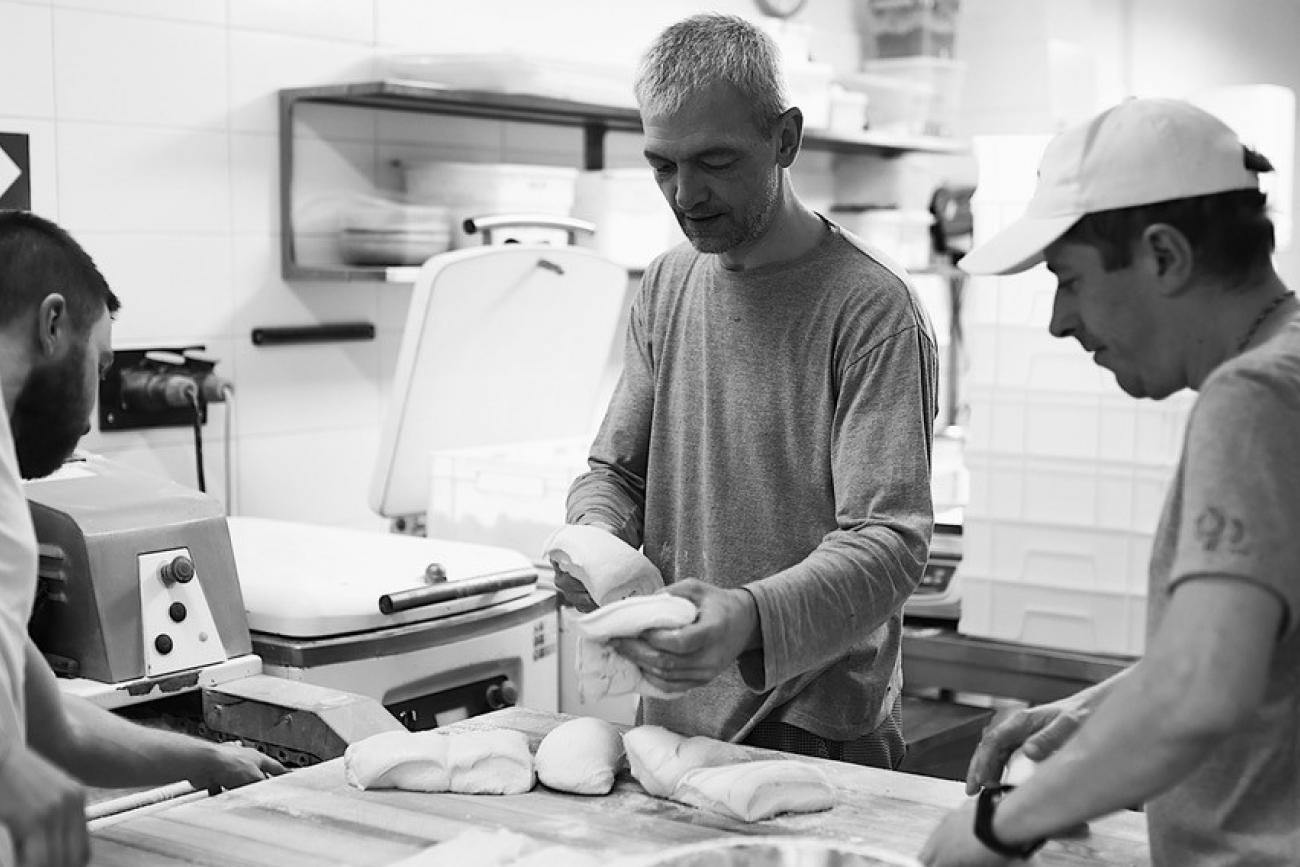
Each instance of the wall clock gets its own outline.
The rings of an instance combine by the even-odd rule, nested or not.
[[[807,0],[755,0],[757,6],[766,15],[779,18],[788,18],[800,10],[805,4]]]

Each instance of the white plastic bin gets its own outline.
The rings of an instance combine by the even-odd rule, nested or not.
[[[1083,652],[1138,656],[1144,651],[1147,602],[1145,598],[1134,594],[1010,583],[964,573],[961,579],[962,611],[958,629],[961,634]]]
[[[995,521],[1034,522],[1087,529],[1127,531],[1154,534],[1174,468],[1155,468],[1133,464],[1010,455],[982,455],[977,453],[966,456],[970,488],[969,512],[976,517]]]
[[[435,451],[430,453],[430,490],[426,518],[427,536],[513,548],[536,561],[541,559],[546,538],[564,523],[566,494],[575,478],[585,471],[591,437],[584,437]]]
[[[1047,520],[1023,521],[988,518],[968,511],[964,516],[962,573],[1007,583],[1122,594],[1145,595],[1152,540],[1151,534],[1133,531],[1054,525]]]
[[[1174,467],[1180,457],[1186,422],[1195,396],[1184,392],[1161,401],[1137,400],[1117,390],[1110,395],[1087,395],[1020,388],[973,385],[966,390],[969,412],[966,448],[968,456],[993,455],[1032,458],[1061,458],[1083,461],[1124,462],[1157,469]]]

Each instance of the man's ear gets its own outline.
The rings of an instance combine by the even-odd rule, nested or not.
[[[72,329],[66,300],[62,294],[56,292],[46,296],[38,307],[36,327],[37,331],[36,338],[38,349],[42,356],[48,358],[56,357],[62,353],[72,336]]]
[[[789,168],[794,162],[799,152],[802,140],[803,120],[802,111],[797,107],[790,107],[778,119],[776,124],[777,146],[777,162],[783,168]]]
[[[1178,294],[1190,285],[1195,266],[1195,256],[1191,243],[1181,231],[1169,224],[1155,223],[1145,228],[1138,243],[1140,248],[1139,252],[1149,272],[1160,284],[1164,293],[1170,295]]]

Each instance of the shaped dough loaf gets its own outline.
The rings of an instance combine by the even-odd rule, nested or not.
[[[777,759],[690,770],[681,777],[671,796],[675,801],[722,814],[746,822],[755,822],[783,813],[806,813],[830,809],[835,803],[835,790],[821,770],[808,762]]]
[[[606,721],[592,717],[582,717],[564,722],[546,735],[540,743],[535,756],[535,766],[539,780],[550,788],[578,794],[607,794],[613,787],[615,778],[624,753],[622,739],[617,729]]]
[[[746,749],[737,745],[701,736],[687,738],[658,726],[645,725],[634,728],[624,734],[623,739],[632,774],[649,794],[749,822],[757,821],[785,812],[811,812],[828,809],[835,804],[835,791],[821,770],[808,763],[791,760],[753,760]]]
[[[679,697],[679,693],[666,693],[647,682],[635,663],[619,655],[607,644],[611,638],[637,635],[649,629],[682,627],[694,621],[699,611],[691,600],[663,593],[648,596],[638,596],[611,603],[575,620],[574,625],[579,633],[577,665],[579,677],[579,695],[585,701],[594,701],[610,695],[621,695],[634,692],[659,698],[669,699]]]
[[[479,732],[445,733],[432,730],[415,733],[397,731],[378,734],[351,745],[345,751],[345,777],[350,784],[361,789],[391,788],[427,792],[453,792],[467,794],[517,794],[529,791],[535,783],[533,763],[526,736],[521,732],[509,730]]]
[[[750,762],[751,756],[745,748],[727,742],[700,736],[687,738],[660,726],[642,725],[631,729],[622,736],[632,774],[647,792],[657,797],[670,798],[681,780],[688,772],[696,769]]]
[[[582,583],[593,600],[600,606],[632,596],[653,594],[664,586],[660,572],[647,557],[606,530],[585,525],[566,525],[553,533],[545,544],[544,557],[561,570],[571,575]]]

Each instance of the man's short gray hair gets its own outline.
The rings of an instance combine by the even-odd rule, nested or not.
[[[709,13],[692,16],[670,26],[662,32],[641,59],[635,82],[635,95],[643,114],[663,114],[678,110],[688,97],[714,82],[723,81],[735,87],[749,104],[755,125],[764,134],[769,133],[788,106],[788,97],[783,77],[780,52],[773,40],[758,27],[739,16]]]

